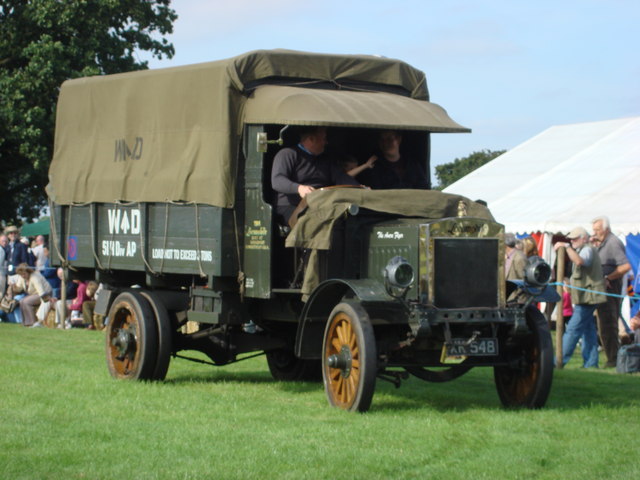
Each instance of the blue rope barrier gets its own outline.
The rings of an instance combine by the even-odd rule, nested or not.
[[[592,290],[574,286],[560,282],[553,282],[548,284],[551,286],[565,286],[570,289],[573,289],[586,292],[597,293],[607,296],[611,297],[622,298],[629,298],[635,300],[640,300],[640,295],[625,295],[609,293],[597,291]]]

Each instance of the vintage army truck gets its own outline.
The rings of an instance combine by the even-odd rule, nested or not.
[[[346,410],[365,411],[370,407],[377,378],[398,384],[410,374],[430,382],[451,381],[474,367],[493,367],[499,399],[506,406],[537,408],[545,405],[552,379],[552,347],[547,322],[532,303],[548,297],[549,267],[539,259],[528,264],[525,282],[505,282],[504,229],[483,205],[462,197],[429,190],[376,190],[338,187],[319,190],[307,196],[307,208],[292,229],[275,221],[270,174],[273,158],[281,147],[297,143],[296,129],[305,126],[326,126],[329,132],[328,154],[349,154],[363,161],[372,153],[379,130],[392,129],[403,132],[403,151],[428,172],[431,132],[468,132],[429,99],[424,73],[398,60],[368,56],[328,55],[278,50],[256,51],[226,60],[187,66],[71,80],[62,85],[58,102],[54,153],[47,190],[51,203],[53,258],[74,277],[102,282],[96,311],[107,315],[106,354],[109,372],[118,379],[163,380],[172,357],[188,358],[221,366],[264,353],[273,378],[284,381],[323,379],[329,404]],[[184,350],[201,351],[205,356],[182,356]]]

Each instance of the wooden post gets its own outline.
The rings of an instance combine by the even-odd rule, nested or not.
[[[563,292],[562,284],[557,286],[557,291],[561,298],[556,307],[556,368],[563,368],[563,360],[562,362],[563,355],[562,342],[564,331],[563,302],[562,298]],[[562,247],[557,250],[556,265],[556,274],[557,272],[556,281],[559,283],[563,283],[565,274],[565,263],[566,251],[564,247]]]
[[[58,328],[65,329],[65,324],[67,312],[67,307],[66,303],[67,297],[67,291],[66,291],[68,276],[68,272],[67,268],[63,267],[62,271],[63,271],[61,282],[61,293],[60,297],[62,297],[57,301],[61,302],[61,306],[60,310],[61,314],[60,324]]]

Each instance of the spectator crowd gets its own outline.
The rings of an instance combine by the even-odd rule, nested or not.
[[[592,221],[592,235],[582,226],[575,227],[563,240],[554,242],[554,250],[564,249],[567,256],[567,273],[563,281],[562,311],[565,327],[562,343],[563,365],[569,362],[577,346],[580,345],[584,368],[597,368],[599,364],[599,351],[603,351],[606,358],[604,368],[616,367],[619,347],[627,343],[640,343],[640,313],[626,322],[621,315],[623,293],[623,279],[632,272],[623,242],[612,233],[608,216],[599,216]],[[531,237],[525,237],[519,240],[508,232],[505,236],[505,276],[507,280],[523,279],[527,256],[538,255],[535,240]]]
[[[31,243],[27,237],[20,237],[20,230],[14,226],[8,226],[0,236],[0,296],[2,300],[2,306],[0,310],[0,321],[21,324],[26,327],[61,326],[68,328],[85,328],[99,330],[104,329],[104,317],[93,313],[99,288],[95,281],[83,281],[75,280],[69,281],[63,286],[63,269],[50,266],[49,251],[45,236],[39,234]],[[66,303],[61,301],[63,287],[65,289]]]

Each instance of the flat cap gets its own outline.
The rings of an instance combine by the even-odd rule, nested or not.
[[[588,232],[582,227],[575,227],[567,236],[567,238],[572,239],[574,239],[582,237],[589,236]]]

